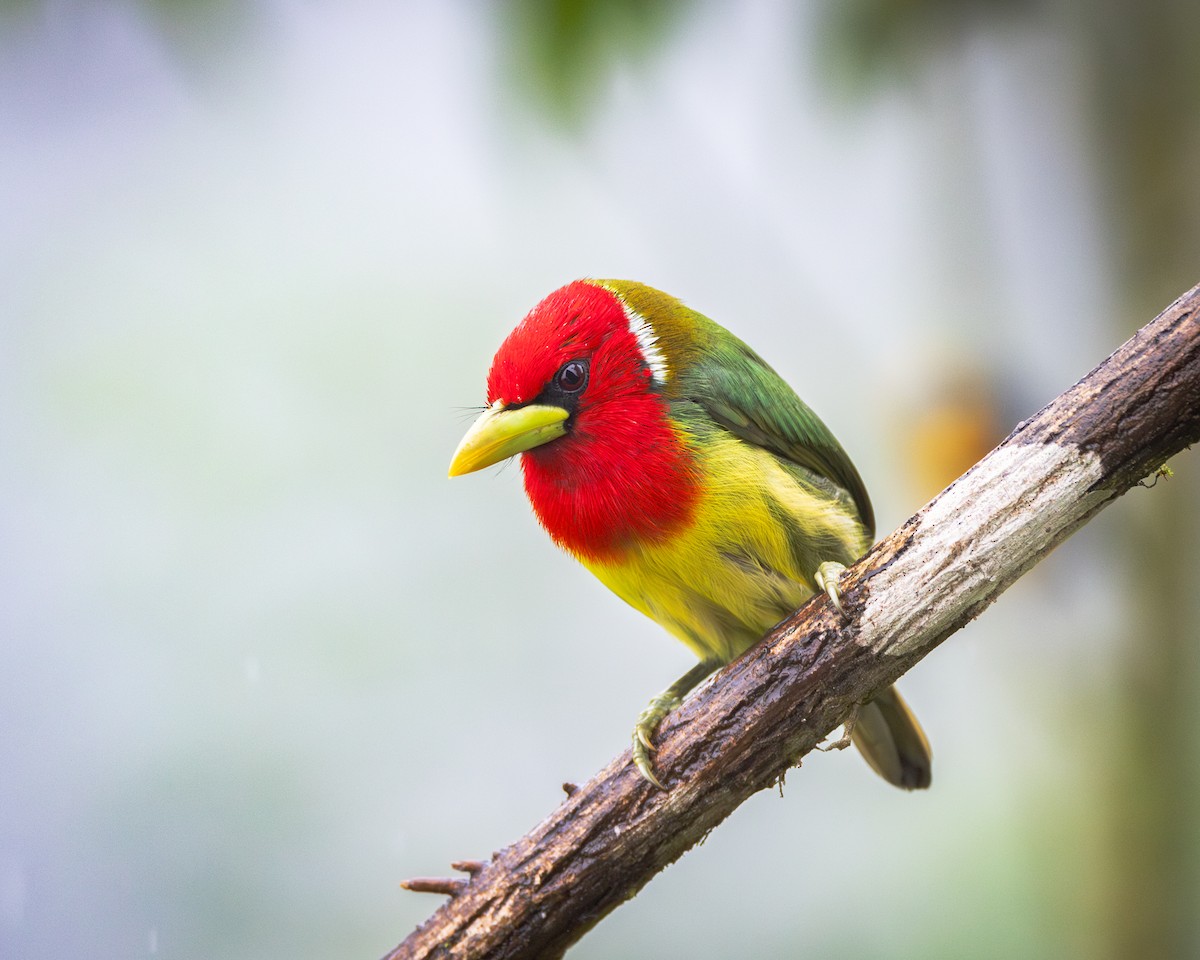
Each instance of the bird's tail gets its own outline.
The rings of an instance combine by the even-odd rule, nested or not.
[[[861,707],[851,732],[851,739],[871,767],[882,777],[895,786],[910,790],[930,787],[932,756],[929,742],[916,717],[893,685]]]

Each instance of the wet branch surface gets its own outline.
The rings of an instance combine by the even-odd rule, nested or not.
[[[1094,370],[1013,431],[1005,441],[855,564],[840,583],[849,619],[843,619],[822,596],[813,599],[670,715],[659,731],[656,768],[668,789],[661,792],[636,774],[627,751],[567,797],[542,823],[487,862],[456,862],[463,878],[410,880],[410,889],[448,894],[449,899],[384,959],[558,957],[600,920],[711,831],[751,794],[774,785],[862,702],[897,678],[993,602],[1010,584],[1099,511],[1200,438],[1200,285],[1181,297]]]

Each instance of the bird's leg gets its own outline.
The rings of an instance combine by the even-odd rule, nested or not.
[[[644,778],[661,789],[666,789],[655,774],[651,757],[654,750],[653,737],[662,721],[675,708],[689,692],[721,665],[716,661],[702,661],[691,669],[662,692],[653,698],[639,716],[633,732],[632,754],[634,763]]]
[[[837,610],[844,616],[846,615],[840,597],[838,582],[847,569],[845,565],[836,561],[826,561],[820,564],[815,574],[815,580],[818,587],[826,593]]]

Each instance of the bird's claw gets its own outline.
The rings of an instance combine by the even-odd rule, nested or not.
[[[834,606],[842,616],[846,617],[846,612],[842,604],[838,582],[847,569],[845,565],[835,561],[824,561],[818,568],[815,575],[815,580],[819,588],[825,592]]]
[[[633,762],[642,777],[650,783],[662,790],[666,789],[665,785],[658,779],[654,771],[648,749],[635,735],[633,750]]]
[[[662,721],[680,702],[681,698],[665,693],[654,697],[638,717],[633,734],[632,752],[633,762],[644,779],[661,789],[666,789],[655,773],[651,755],[655,749],[653,737]]]

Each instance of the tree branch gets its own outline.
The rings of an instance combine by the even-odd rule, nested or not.
[[[1200,285],[1185,294],[1077,384],[1064,392],[853,566],[841,582],[848,620],[818,595],[667,718],[660,732],[655,766],[669,789],[661,792],[641,779],[626,752],[567,798],[547,819],[484,865],[472,864],[469,880],[440,881],[452,897],[384,960],[433,957],[464,958],[556,957],[722,821],[751,794],[773,785],[861,703],[904,673],[956,630],[977,616],[1014,581],[1087,520],[1200,436]]]

